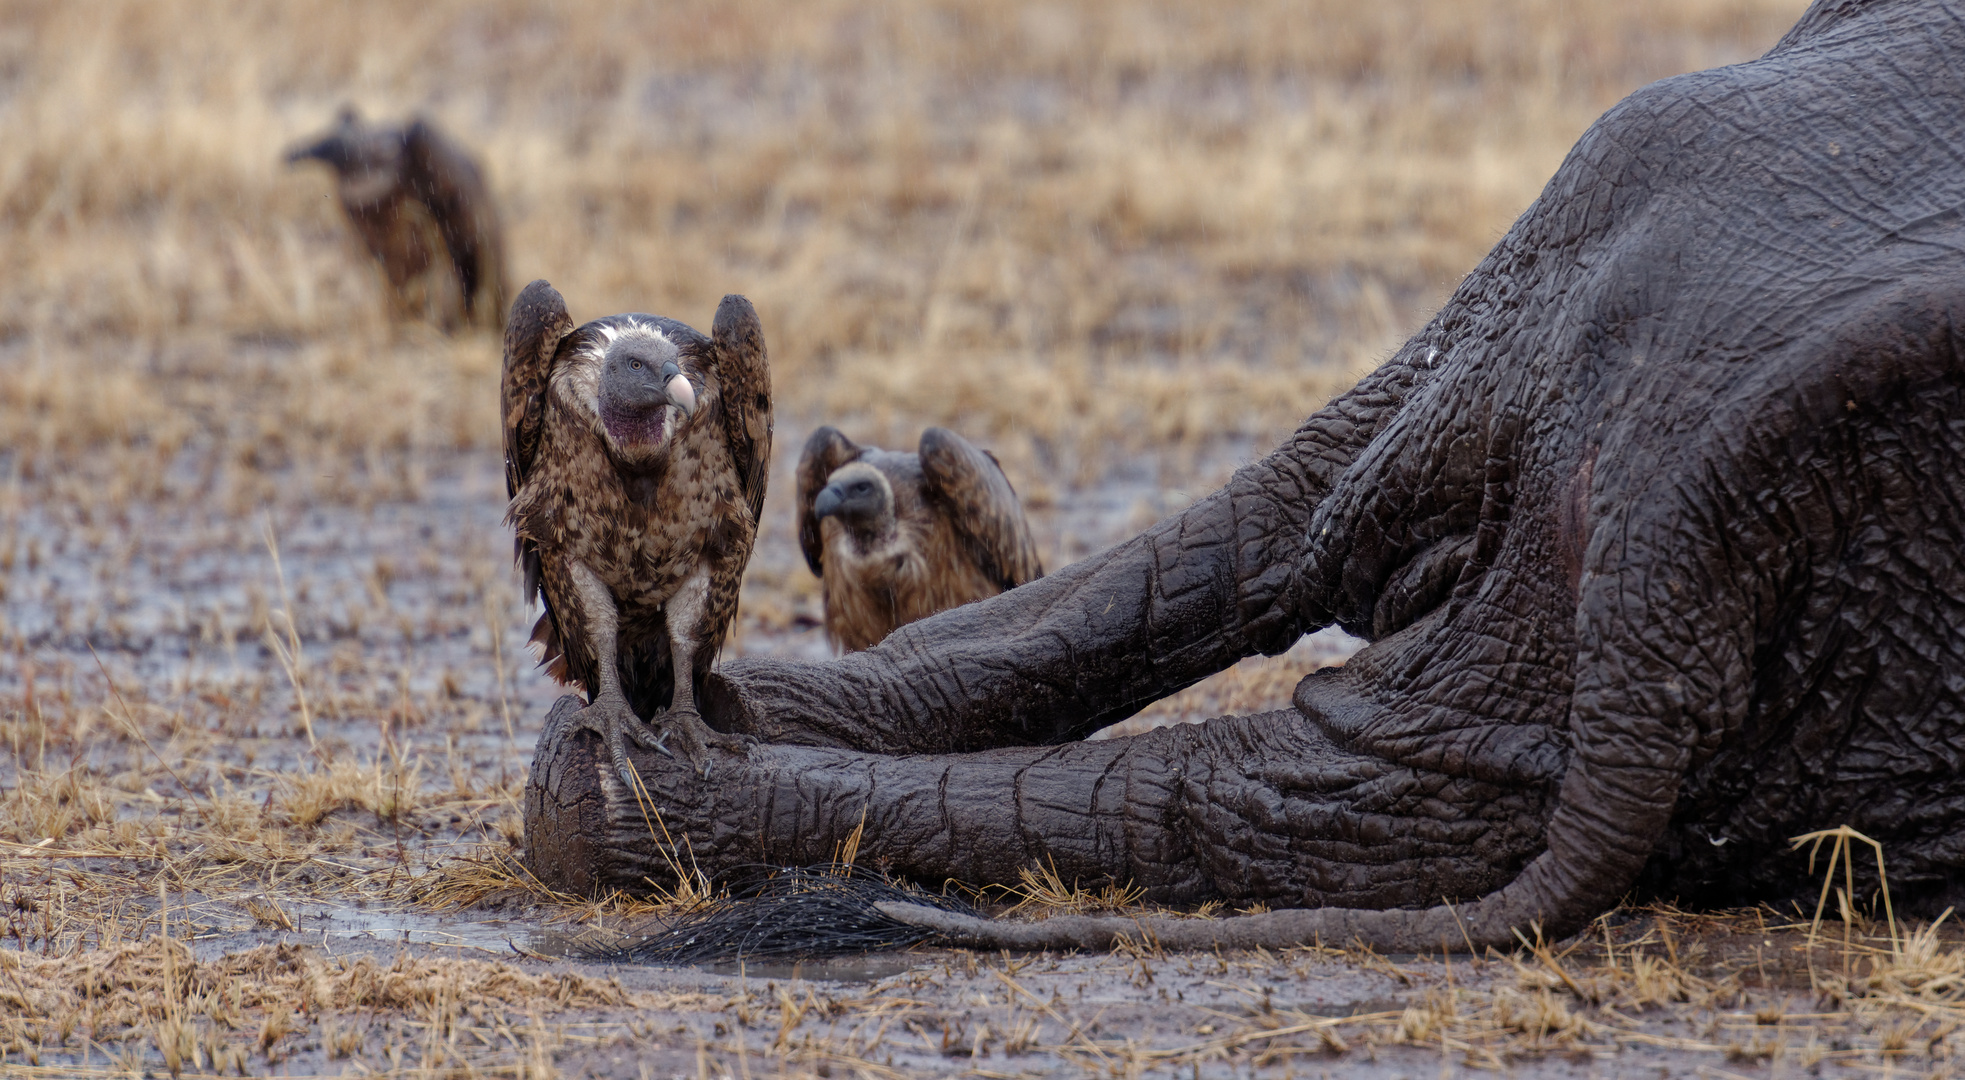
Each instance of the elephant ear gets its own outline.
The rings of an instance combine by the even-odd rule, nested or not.
[[[819,521],[814,512],[815,500],[833,472],[860,457],[864,450],[830,425],[818,428],[809,438],[802,452],[797,469],[797,512],[800,546],[811,572],[816,576],[823,576],[823,545]]]
[[[947,428],[931,427],[922,432],[918,450],[924,478],[924,494],[962,538],[965,547],[988,579],[1006,590],[1044,576],[1042,567],[1017,495],[996,459]]]

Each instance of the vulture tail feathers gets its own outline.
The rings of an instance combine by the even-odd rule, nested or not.
[[[561,683],[568,683],[567,664],[556,621],[549,606],[535,622],[527,643],[536,652],[540,665],[548,676]]]

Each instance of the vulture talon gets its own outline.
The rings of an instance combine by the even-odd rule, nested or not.
[[[647,747],[654,738],[623,696],[604,694],[582,709],[575,719],[575,725],[599,736],[606,745],[611,763],[625,786],[634,789],[636,772],[628,752],[629,741]]]

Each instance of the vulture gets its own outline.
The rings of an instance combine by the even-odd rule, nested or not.
[[[467,152],[424,118],[413,118],[405,128],[366,124],[353,108],[343,108],[336,127],[318,139],[289,150],[287,162],[320,161],[334,169],[341,207],[387,279],[392,309],[401,314],[415,313],[419,305],[412,287],[446,254],[455,292],[441,283],[441,269],[423,283],[434,291],[425,302],[447,328],[462,323],[497,327],[505,305],[501,231],[495,209],[479,168]]]
[[[898,627],[941,611],[996,594],[1044,575],[1016,493],[995,458],[950,430],[934,426],[923,431],[916,454],[858,446],[832,426],[815,430],[804,448],[797,471],[799,540],[809,567],[821,579],[827,639],[840,652],[870,648]]]
[[[772,432],[771,390],[762,330],[754,308],[742,295],[723,298],[708,337],[675,319],[623,313],[574,326],[561,295],[542,279],[527,286],[512,306],[505,333],[501,396],[509,510],[526,597],[544,600],[532,637],[547,673],[587,694],[579,725],[600,735],[623,782],[634,788],[626,743],[683,756],[707,778],[712,747],[741,752],[749,741],[710,730],[695,703],[733,619],[765,496]]]

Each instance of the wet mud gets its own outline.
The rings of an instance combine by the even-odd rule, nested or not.
[[[3,845],[9,960],[180,943],[191,968],[252,962],[326,981],[363,974],[494,985],[506,970],[604,988],[624,1004],[429,997],[407,1006],[338,1009],[301,997],[289,1029],[262,1027],[250,1071],[295,1075],[361,1070],[442,1074],[918,1076],[945,1075],[1458,1076],[1475,1070],[1530,1077],[1871,1075],[1880,1066],[1944,1074],[1957,1017],[1941,1008],[1919,1026],[1863,1005],[1862,979],[1889,941],[1867,924],[1845,947],[1834,920],[1812,943],[1796,916],[1619,913],[1576,941],[1512,957],[1375,957],[1334,941],[1283,954],[1161,955],[1149,943],[1108,955],[984,955],[933,948],[802,961],[675,968],[582,961],[596,937],[644,930],[660,916],[632,902],[553,902],[514,876],[516,803],[540,718],[562,690],[537,673],[524,643],[531,616],[518,602],[497,462],[459,456],[424,468],[416,497],[362,505],[275,500],[258,514],[216,515],[194,501],[131,503],[109,514],[15,498],[5,519],[0,555],[14,567],[0,614],[13,647],[0,667],[0,690],[27,702],[1,781],[11,790],[51,767],[26,718],[64,711],[83,731],[59,752],[111,779],[105,838],[123,821],[150,832],[120,848],[56,838]],[[1055,567],[1118,540],[1219,482],[1246,451],[1241,447],[1173,482],[1144,464],[1031,510],[1047,562]],[[763,532],[732,653],[824,657],[816,598],[781,500]],[[1253,661],[1120,728],[1283,704],[1300,673],[1343,658],[1356,642],[1326,631],[1277,659]],[[23,1026],[7,1062],[30,1046],[42,1069],[165,1068],[163,1042],[137,1033],[112,1044],[64,1041]],[[240,839],[219,820],[235,804],[260,815]],[[300,778],[345,775],[349,786],[313,796]],[[220,842],[257,844],[264,852],[214,857]]]

